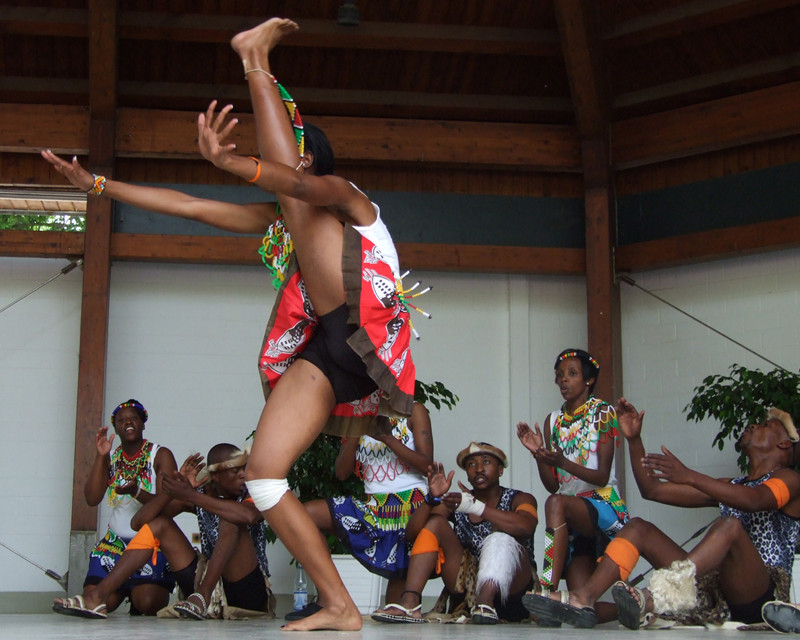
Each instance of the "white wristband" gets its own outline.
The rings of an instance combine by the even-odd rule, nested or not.
[[[461,501],[456,509],[457,512],[467,513],[472,515],[481,516],[483,513],[486,505],[482,501],[475,499],[473,495],[469,493],[461,493]]]

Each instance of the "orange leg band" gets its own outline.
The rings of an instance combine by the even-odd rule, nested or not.
[[[152,560],[151,562],[154,566],[157,562],[157,553],[160,546],[160,542],[153,534],[148,524],[145,524],[128,544],[126,548],[132,550],[152,549],[153,551]]]
[[[635,546],[628,540],[620,537],[616,537],[606,547],[605,554],[618,566],[621,580],[626,581],[635,567],[640,556],[639,552]]]
[[[437,575],[441,573],[441,567],[444,561],[444,553],[435,534],[426,528],[423,528],[417,536],[410,553],[411,556],[427,553],[437,552],[436,573]]]

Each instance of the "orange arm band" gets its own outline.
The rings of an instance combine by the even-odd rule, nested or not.
[[[638,550],[629,540],[619,537],[614,537],[606,548],[605,555],[618,566],[621,580],[626,581],[637,564],[640,555]]]
[[[788,488],[785,482],[778,478],[773,477],[764,482],[763,485],[767,487],[773,494],[777,502],[777,508],[780,509],[788,503],[791,496]]]
[[[247,182],[254,183],[258,180],[261,174],[262,167],[259,159],[251,156],[249,157],[256,162],[256,172],[255,176],[251,179],[247,180]]]
[[[523,503],[516,508],[515,511],[523,511],[529,513],[534,516],[538,521],[538,513],[536,507],[532,505],[527,503]]]
[[[417,536],[414,542],[410,555],[412,556],[426,553],[437,552],[436,573],[437,575],[441,573],[441,567],[444,561],[444,553],[439,544],[438,539],[435,534],[426,528],[423,528]]]
[[[151,564],[155,565],[157,562],[157,555],[160,545],[160,541],[156,538],[154,536],[148,524],[145,524],[128,544],[125,550],[153,550],[153,552]]]

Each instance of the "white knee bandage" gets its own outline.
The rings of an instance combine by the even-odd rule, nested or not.
[[[485,583],[490,582],[496,585],[500,593],[502,603],[507,600],[512,582],[517,571],[520,567],[525,556],[525,551],[521,544],[508,534],[500,532],[495,532],[486,537],[481,545],[480,559],[476,582],[478,591]]]
[[[259,479],[246,481],[246,485],[249,493],[259,511],[266,511],[276,506],[284,494],[289,491],[288,479],[284,478],[282,479]]]

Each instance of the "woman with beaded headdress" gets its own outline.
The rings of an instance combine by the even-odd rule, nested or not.
[[[177,471],[176,461],[170,450],[144,438],[143,434],[149,413],[138,400],[132,398],[116,406],[111,415],[111,424],[121,443],[113,450],[114,434],[108,435],[109,427],[101,427],[96,433],[96,455],[84,488],[85,499],[89,505],[95,506],[105,499],[109,515],[107,531],[90,555],[88,572],[84,582],[84,594],[91,592],[112,570],[137,532],[131,525],[131,520],[142,506],[155,498],[157,477]],[[163,553],[159,552],[139,570],[135,572],[108,596],[104,611],[114,611],[127,596],[131,603],[131,611],[152,616],[167,604],[175,582]],[[78,615],[84,614],[82,596],[76,596],[69,612],[78,610]],[[56,605],[61,607],[61,601],[57,600]]]
[[[599,372],[599,364],[588,352],[578,349],[565,349],[555,360],[555,381],[564,400],[562,407],[546,416],[542,432],[537,422],[532,429],[524,422],[518,424],[517,433],[521,442],[534,456],[542,483],[551,495],[545,503],[545,554],[540,580],[543,590],[556,590],[563,574],[570,589],[585,581],[593,573],[596,558],[601,555],[605,546],[628,520],[627,507],[619,494],[614,462],[614,454],[618,436],[616,411],[613,406],[593,395]],[[610,604],[599,607],[597,614],[601,620],[616,618],[615,609]]]

